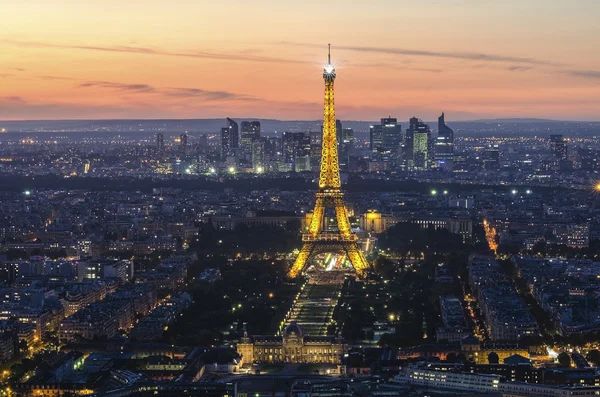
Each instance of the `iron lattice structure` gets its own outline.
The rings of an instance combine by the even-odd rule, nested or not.
[[[315,206],[310,222],[302,237],[303,246],[290,271],[290,277],[297,277],[313,257],[322,253],[334,253],[345,254],[357,273],[362,277],[369,266],[363,253],[359,248],[356,235],[352,232],[346,208],[344,202],[344,195],[341,189],[340,173],[339,169],[334,98],[334,81],[336,76],[335,69],[331,63],[329,52],[328,63],[324,69],[323,77],[325,82],[324,113],[322,144],[322,153],[319,183]],[[338,232],[323,231],[323,219],[327,208],[335,209]]]

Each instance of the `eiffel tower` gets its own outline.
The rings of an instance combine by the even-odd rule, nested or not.
[[[298,276],[310,260],[321,253],[336,253],[345,254],[357,273],[362,276],[368,268],[369,264],[358,246],[356,234],[352,233],[344,201],[344,195],[341,189],[340,173],[339,169],[334,98],[334,82],[336,75],[335,69],[331,62],[329,44],[328,62],[324,69],[323,76],[325,83],[323,134],[322,139],[322,152],[319,182],[315,206],[307,229],[302,236],[303,246],[291,269],[289,274],[292,278]],[[336,213],[337,231],[331,232],[323,230],[323,221],[326,208],[334,208]]]

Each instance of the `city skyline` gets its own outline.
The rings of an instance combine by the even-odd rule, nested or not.
[[[121,5],[111,0],[80,3],[63,0],[50,3],[43,1],[11,4],[3,10],[5,27],[0,42],[5,57],[0,78],[0,120],[62,119],[241,118],[269,118],[285,120],[318,120],[322,104],[315,99],[322,90],[317,71],[324,65],[323,51],[331,41],[343,83],[338,91],[338,117],[349,120],[377,120],[389,114],[403,121],[413,116],[432,121],[443,111],[454,120],[517,117],[598,121],[600,62],[594,39],[600,32],[594,18],[600,9],[596,2],[580,0],[575,8],[567,1],[494,2],[452,1],[427,1],[414,5],[407,1],[355,2],[351,6],[335,0],[328,3],[337,13],[334,19],[317,2],[304,2],[301,6],[264,0],[255,5],[172,2],[167,5],[160,1]],[[567,30],[560,28],[567,20],[578,22]]]

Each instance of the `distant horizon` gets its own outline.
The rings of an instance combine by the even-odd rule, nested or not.
[[[313,119],[283,119],[267,117],[248,117],[224,116],[222,117],[214,117],[192,118],[183,117],[173,118],[83,118],[79,119],[75,118],[55,119],[0,119],[0,129],[2,123],[49,122],[78,122],[101,121],[211,121],[226,120],[228,117],[234,120],[249,121],[265,121],[288,122],[321,122],[322,120],[317,118]],[[446,113],[446,123],[481,122],[498,122],[505,121],[510,122],[515,121],[532,122],[536,121],[541,122],[591,123],[600,123],[600,119],[596,120],[556,119],[537,117],[499,117],[472,119],[454,119],[448,118]],[[375,120],[338,118],[340,120],[348,122],[367,123],[377,122],[384,118],[390,117],[400,120],[408,120],[414,116],[426,122],[437,122],[437,117],[433,119],[422,118],[416,115],[403,118],[388,114]]]

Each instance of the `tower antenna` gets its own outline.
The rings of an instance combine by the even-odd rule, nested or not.
[[[331,44],[328,44],[328,64],[331,64],[331,60],[330,55]]]

